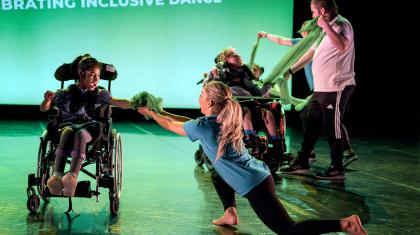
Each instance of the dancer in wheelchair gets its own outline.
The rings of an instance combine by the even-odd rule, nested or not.
[[[86,157],[87,143],[93,143],[102,136],[104,124],[101,119],[98,110],[101,105],[112,105],[124,108],[130,108],[130,101],[123,99],[119,99],[112,97],[109,91],[103,88],[98,87],[102,64],[88,54],[76,57],[72,64],[77,66],[77,77],[75,77],[76,83],[71,85],[65,89],[61,89],[55,92],[50,91],[46,91],[44,95],[44,99],[40,106],[40,110],[44,112],[49,110],[53,107],[58,109],[61,123],[58,130],[59,136],[59,142],[55,152],[55,156],[54,173],[46,183],[52,195],[74,196],[77,180],[82,164]],[[67,159],[70,154],[72,159],[69,171],[64,175],[65,166]]]
[[[256,78],[252,68],[248,65],[243,63],[241,56],[238,53],[235,48],[229,47],[225,49],[216,57],[215,62],[217,62],[216,66],[209,72],[208,77],[204,82],[204,84],[214,80],[223,82],[228,85],[234,96],[268,96],[271,87],[268,85],[260,87],[254,82]],[[254,130],[253,120],[257,114],[255,111],[253,105],[245,104],[243,108],[244,115],[243,126],[246,144],[251,150],[254,155],[260,155],[260,151],[256,134]],[[277,128],[274,116],[272,112],[266,109],[261,109],[261,114],[257,115],[261,116],[268,133],[270,142],[275,146],[273,149],[277,150],[280,144],[279,141],[280,137]]]

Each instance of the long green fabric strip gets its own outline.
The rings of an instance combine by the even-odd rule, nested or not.
[[[282,75],[287,72],[288,69],[295,63],[310,49],[312,45],[318,45],[321,41],[324,35],[322,30],[317,24],[317,17],[307,22],[305,26],[300,29],[299,32],[311,32],[299,42],[290,48],[284,56],[280,60],[270,72],[268,76],[264,80],[264,85],[269,83],[274,84],[279,79],[281,79]],[[253,53],[256,53],[257,48],[254,48],[253,49]],[[259,39],[257,40],[256,47],[258,46]],[[252,61],[255,55],[251,55]]]
[[[260,39],[258,36],[256,43],[253,45],[251,54],[249,64],[248,64],[251,69],[252,69],[252,67],[254,63],[255,58],[257,50],[260,40]]]

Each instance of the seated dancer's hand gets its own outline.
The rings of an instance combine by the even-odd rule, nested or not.
[[[140,107],[137,109],[139,113],[146,116],[151,116],[149,115],[153,113],[154,112],[149,109],[150,108],[144,107]]]
[[[55,97],[55,93],[51,91],[47,90],[44,94],[44,98],[45,100],[50,101]]]

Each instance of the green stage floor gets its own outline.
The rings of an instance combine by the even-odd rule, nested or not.
[[[115,217],[110,216],[107,189],[103,189],[98,202],[93,198],[77,198],[73,200],[73,209],[81,215],[71,214],[68,218],[64,212],[68,209],[68,200],[64,198],[52,198],[49,204],[43,204],[36,214],[30,214],[26,208],[27,194],[26,196],[27,174],[35,172],[37,154],[40,135],[45,127],[45,123],[37,121],[0,121],[0,177],[2,181],[0,189],[0,234],[176,234],[273,234],[258,219],[246,200],[237,196],[240,224],[234,228],[215,227],[210,222],[223,214],[223,208],[212,185],[209,172],[204,168],[196,166],[193,157],[199,143],[190,143],[187,138],[174,135],[151,123],[114,123],[114,127],[122,134],[124,155],[123,188],[119,215]],[[420,154],[418,141],[387,140],[369,137],[354,137],[351,142],[360,159],[352,164],[346,175],[347,179],[343,182],[321,181],[304,177],[277,176],[276,192],[292,217],[297,220],[308,218],[340,218],[356,213],[360,215],[369,234],[419,234],[418,223],[420,215]],[[317,160],[311,169],[315,171],[325,168],[329,163],[328,146],[322,138],[317,147]],[[289,151],[295,154],[300,144],[301,138],[301,131],[288,128],[287,136]],[[81,173],[81,179],[85,178]]]

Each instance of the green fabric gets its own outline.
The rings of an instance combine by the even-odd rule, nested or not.
[[[254,62],[257,50],[260,40],[260,39],[258,36],[256,43],[253,45],[251,54],[249,63],[248,65],[251,69],[251,71],[254,63]]]
[[[313,44],[318,45],[321,41],[324,35],[322,30],[317,24],[317,17],[307,22],[307,24],[298,32],[311,32],[299,42],[290,48],[284,56],[280,60],[270,72],[268,76],[264,80],[264,85],[269,83],[274,84],[277,80],[282,79],[283,74],[285,74],[290,67],[295,63],[310,49]]]
[[[151,94],[145,91],[143,91],[133,96],[130,102],[130,104],[131,108],[136,110],[137,108],[142,107],[147,107],[152,111],[160,113],[163,110],[162,105],[163,101],[162,98],[157,98]]]

